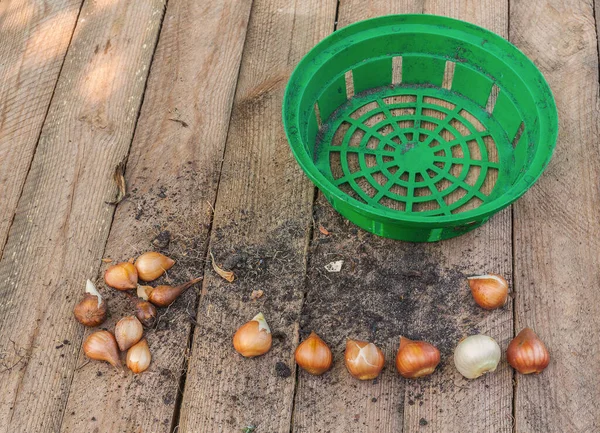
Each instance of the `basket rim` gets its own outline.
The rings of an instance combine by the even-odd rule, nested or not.
[[[302,169],[311,180],[329,199],[333,198],[360,213],[382,222],[399,223],[408,223],[416,226],[443,227],[475,222],[487,217],[508,206],[522,196],[539,178],[549,163],[555,147],[558,135],[558,115],[555,100],[550,87],[540,70],[521,50],[507,40],[493,32],[477,25],[452,18],[429,14],[397,14],[372,18],[354,23],[330,34],[313,47],[301,60],[292,73],[286,87],[283,100],[282,115],[284,128],[291,150]],[[444,26],[448,36],[453,36],[458,39],[475,38],[485,42],[485,50],[491,55],[504,54],[502,61],[520,76],[525,72],[531,77],[523,81],[534,97],[537,108],[537,117],[540,122],[540,130],[539,143],[546,143],[547,151],[544,159],[540,160],[538,152],[519,180],[495,199],[472,210],[450,215],[430,216],[420,216],[418,212],[404,213],[391,209],[375,208],[352,197],[342,191],[319,171],[311,156],[306,150],[302,141],[298,123],[300,107],[303,92],[296,91],[303,79],[312,75],[312,71],[321,67],[315,60],[327,50],[342,42],[346,39],[374,29],[394,28],[395,33],[406,33],[411,25],[439,27]],[[545,104],[541,107],[540,94],[545,97]]]

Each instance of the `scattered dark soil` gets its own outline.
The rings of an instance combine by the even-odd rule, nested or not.
[[[280,361],[278,361],[275,366],[275,369],[277,376],[284,378],[290,377],[291,375],[291,371],[289,367],[284,363]]]
[[[315,230],[311,246],[307,280],[307,291],[300,322],[302,338],[314,330],[339,352],[344,346],[347,338],[365,339],[382,346],[395,344],[400,335],[413,339],[426,340],[437,346],[446,360],[462,336],[477,332],[477,325],[485,314],[471,302],[469,290],[463,290],[466,276],[461,269],[444,267],[439,251],[428,244],[415,244],[385,239],[360,230],[339,215],[320,197],[316,203],[314,215],[316,227],[320,224],[331,233],[328,237]],[[324,266],[336,260],[345,261],[340,273],[329,273]]]
[[[206,300],[200,307],[205,309],[208,305],[232,321],[225,326],[221,323],[206,323],[201,330],[206,337],[228,342],[236,327],[248,320],[259,311],[263,312],[272,326],[274,348],[281,347],[290,350],[295,338],[288,332],[298,320],[298,314],[303,297],[304,269],[303,245],[299,242],[304,240],[305,227],[298,221],[283,221],[265,233],[264,241],[257,243],[244,242],[245,237],[244,220],[253,216],[241,214],[241,223],[233,223],[214,229],[212,251],[216,264],[223,269],[234,273],[236,279],[230,284],[215,274],[210,264],[207,265]],[[251,300],[252,290],[263,290],[263,295],[255,300]],[[245,304],[248,308],[240,308]]]
[[[152,245],[156,248],[160,250],[163,250],[168,248],[170,242],[171,236],[170,232],[167,230],[162,230],[152,241]]]
[[[167,309],[160,309],[156,327],[146,332],[150,342],[181,357],[181,362],[173,362],[173,368],[161,370],[156,389],[164,389],[159,396],[164,404],[174,404],[179,381],[185,367],[186,344],[192,324],[199,323],[194,343],[223,347],[223,356],[230,356],[231,338],[236,328],[262,310],[273,330],[272,356],[281,359],[295,348],[297,322],[301,340],[314,329],[331,347],[339,363],[347,337],[369,340],[382,347],[395,346],[400,335],[429,341],[441,349],[443,362],[447,362],[456,342],[463,336],[475,332],[485,313],[472,304],[468,290],[458,290],[465,285],[465,274],[462,269],[445,267],[437,249],[425,244],[412,244],[385,239],[364,232],[341,217],[320,196],[315,204],[313,237],[306,255],[306,232],[309,221],[280,220],[266,221],[260,239],[256,234],[256,216],[245,210],[228,218],[229,223],[212,227],[211,251],[217,264],[235,275],[234,283],[229,283],[216,274],[205,257],[212,213],[200,214],[192,205],[187,191],[185,203],[178,203],[177,178],[167,186],[157,186],[142,193],[134,189],[124,204],[135,226],[128,229],[147,232],[147,242],[117,256],[118,248],[107,249],[114,260],[123,260],[147,250],[158,250],[176,260],[176,264],[167,274],[151,284],[178,284],[205,274],[205,281],[194,286]],[[286,380],[293,381],[292,370],[284,361],[273,362],[273,358],[268,362],[236,363],[237,380],[251,383],[258,374],[277,375],[279,384]],[[123,294],[113,290],[102,290],[108,294],[110,321],[105,325],[110,328],[121,317],[132,310]],[[264,390],[248,386],[246,395],[232,403],[244,414],[254,402],[265,400]],[[335,260],[344,260],[340,273],[329,273],[324,266]],[[189,166],[181,176],[187,178],[203,176]],[[409,404],[422,403],[422,396],[408,394]],[[252,291],[261,289],[265,293],[258,300],[250,300]],[[232,428],[240,425],[233,419],[224,421]],[[253,227],[253,241],[248,240],[248,227]],[[195,309],[202,291],[198,317]],[[199,179],[197,183],[203,184],[211,180]],[[326,229],[326,234],[318,229],[319,224]]]

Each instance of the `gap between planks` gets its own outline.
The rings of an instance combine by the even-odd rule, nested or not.
[[[224,156],[226,152],[230,128],[231,114],[231,110],[229,116],[227,123],[227,132],[225,136],[225,144],[222,151],[220,161],[215,195],[210,205],[212,211],[209,226],[207,232],[207,239],[211,239],[212,230],[214,222],[216,204],[219,193],[219,189],[224,161]],[[177,395],[177,399],[175,405],[173,418],[170,431],[174,433],[178,430],[181,408],[189,364],[189,358],[186,358],[183,368],[183,373],[179,385],[179,391]],[[191,357],[194,340],[195,329],[198,323],[195,320],[191,325],[188,338],[187,350]],[[247,40],[247,33],[245,34],[242,50],[242,58],[239,63],[233,91],[234,95],[237,91],[237,86],[241,69],[241,64],[243,60],[243,55]],[[209,254],[210,242],[207,242],[203,253],[207,264],[210,259]],[[197,296],[195,301],[194,314],[197,315],[200,302],[200,296]],[[248,22],[252,14],[252,10],[253,0],[251,0],[249,9]]]
[[[449,376],[458,383],[464,382],[449,365],[443,365],[430,384],[421,382],[417,384],[399,379],[391,371],[397,342],[384,337],[382,343],[388,361],[381,380],[391,386],[392,393],[386,388],[376,395],[380,411],[371,408],[369,389],[379,389],[362,383],[350,382],[338,357],[334,369],[321,378],[312,378],[300,372],[296,393],[293,431],[337,431],[360,428],[365,431],[373,431],[377,429],[433,431],[451,426],[457,429],[468,426],[488,430],[492,423],[506,433],[512,429],[510,419],[512,390],[511,375],[504,363],[495,376],[484,378],[477,383],[464,385],[458,390],[447,389],[443,394],[436,388],[443,376]],[[477,231],[443,243],[417,246],[388,241],[358,230],[363,242],[344,241],[351,228],[340,222],[340,218],[321,197],[315,208],[327,230],[342,233],[334,242],[339,242],[351,258],[359,244],[368,245],[375,255],[390,249],[397,250],[396,259],[381,257],[378,264],[382,271],[390,273],[388,261],[399,261],[406,265],[412,265],[403,253],[424,254],[441,264],[443,277],[458,292],[455,299],[450,299],[452,316],[468,318],[469,322],[450,326],[459,334],[480,328],[482,332],[491,331],[504,347],[512,336],[512,309],[511,305],[494,316],[472,307],[471,294],[461,289],[465,287],[464,274],[488,271],[503,272],[510,282],[512,270],[511,247],[506,245],[511,242],[511,219],[508,211],[502,212]],[[462,3],[407,1],[401,5],[393,2],[375,0],[366,2],[350,1],[340,3],[346,17],[345,23],[391,13],[426,12],[452,16],[468,20],[485,21],[484,26],[489,28],[495,22],[500,29],[491,28],[497,32],[505,32],[501,22],[507,23],[506,11],[477,4],[468,8]],[[337,327],[345,328],[342,335],[327,324],[336,318],[318,305],[329,302],[329,308],[343,310],[345,303],[318,293],[320,285],[309,290],[304,307],[315,318],[301,325],[303,332],[322,329],[326,340],[338,354],[343,352],[344,337],[373,338],[360,323],[342,321]],[[330,248],[323,251],[310,251],[309,258],[312,263],[307,272],[314,286],[319,280],[316,271],[326,263]],[[494,403],[475,413],[457,415],[461,412],[459,400],[472,399],[477,395]],[[364,407],[357,403],[355,398],[337,405],[330,395],[335,393],[339,397],[351,386],[354,391],[360,388],[358,398],[369,398]],[[427,321],[417,313],[411,331],[419,334],[408,337],[437,336],[427,329]],[[458,339],[449,336],[441,342],[445,358]],[[441,406],[447,412],[425,420],[419,411],[432,412]],[[411,399],[425,392],[427,396],[423,406],[411,405]],[[451,259],[453,251],[472,251],[462,261]],[[354,282],[345,282],[346,287],[363,286],[368,274],[360,277]],[[397,327],[398,332],[407,332],[406,323],[386,323],[387,328]],[[368,287],[364,287],[355,296],[366,302],[365,309],[369,309],[369,301],[361,296],[368,292]],[[395,403],[393,396],[400,392],[405,399]],[[316,406],[306,406],[311,398],[321,402]],[[501,398],[495,398],[495,390],[500,390]],[[312,246],[320,235],[315,232]],[[434,292],[429,291],[426,296],[437,296]],[[394,415],[385,415],[387,407]],[[382,330],[378,333],[387,335],[390,331]],[[360,419],[354,419],[354,414],[360,414]],[[328,243],[318,246],[324,250]]]
[[[312,223],[309,228],[307,244],[305,249],[306,263],[306,269],[303,287],[303,296],[300,308],[301,312],[304,307],[308,293],[308,270],[311,265],[311,258],[310,251],[313,243],[313,239],[315,232],[315,228],[316,222],[314,218],[314,206],[319,195],[319,189],[315,187],[311,207]],[[296,404],[299,377],[298,379],[299,368],[294,361],[294,375],[295,379],[294,384],[294,391],[292,397],[292,408],[290,416],[290,428],[289,433],[293,433]],[[338,24],[340,5],[341,0],[337,0],[337,2],[333,26],[333,32],[337,31]],[[315,105],[315,109],[318,109],[318,105]]]
[[[99,94],[99,88],[88,88],[84,96],[76,85],[84,67],[98,66],[102,61],[88,44],[101,37],[103,43],[114,17],[109,7],[96,16],[97,20],[83,25],[83,17],[77,22],[38,142],[38,146],[26,180],[0,265],[0,273],[13,283],[2,305],[3,317],[0,329],[7,340],[13,339],[23,343],[31,359],[19,371],[5,372],[5,387],[2,393],[2,410],[8,409],[11,416],[2,416],[2,423],[13,423],[12,431],[27,431],[56,429],[61,421],[68,390],[83,332],[72,319],[69,298],[70,288],[79,295],[81,286],[72,284],[94,268],[87,265],[101,254],[112,210],[102,203],[114,188],[111,176],[117,161],[110,160],[127,151],[134,124],[126,114],[139,109],[139,99],[124,100],[126,91],[141,94],[140,79],[123,79],[121,88],[110,95]],[[117,11],[119,19],[142,18],[150,21],[148,28],[131,37],[130,58],[114,66],[126,70],[136,67],[136,59],[142,65],[151,53],[141,43],[155,44],[157,32],[153,37],[152,4],[129,11],[122,8]],[[123,115],[113,126],[114,137],[93,119],[83,117],[93,108],[87,98],[100,97],[109,107],[112,95],[119,102],[115,116]],[[54,342],[59,335],[73,344],[73,351],[60,357]],[[77,153],[74,158],[65,158],[87,143],[94,142],[100,140],[105,146],[92,146],[85,155]],[[78,12],[81,18],[84,12],[95,13],[94,5],[87,1]],[[93,155],[97,158],[86,173],[82,167]],[[61,98],[72,100],[69,110],[62,110]],[[28,287],[49,287],[34,294],[26,291]],[[76,167],[58,163],[61,158],[78,163]],[[81,194],[81,188],[87,180],[91,191]],[[58,164],[63,176],[52,176]],[[9,409],[7,399],[13,397],[13,403]],[[112,41],[122,42],[119,33]],[[70,145],[72,138],[78,145]],[[80,248],[80,241],[86,248]]]
[[[140,101],[133,126],[133,131],[129,143],[127,152],[122,161],[123,167],[123,175],[125,175],[128,161],[135,135],[138,123],[144,102],[145,95],[147,88],[148,80],[158,44],[160,34],[164,20],[165,12],[167,8],[169,0],[165,0],[165,3],[163,7],[163,12],[158,25],[157,36],[155,39],[149,63],[148,72],[144,81],[144,87],[140,97]],[[106,237],[102,251],[102,256],[106,258],[105,254],[109,237],[114,221],[116,214],[117,202],[113,211],[108,227],[108,234]],[[59,431],[62,426],[69,398],[69,395],[65,399],[62,411],[62,416],[59,423]],[[72,374],[68,389],[68,393],[69,393],[76,374]],[[81,343],[76,358],[81,358],[82,345]],[[101,264],[97,264],[97,268],[96,275],[100,275]],[[81,7],[78,16],[81,12]]]
[[[249,0],[241,7],[232,0],[213,4],[188,1],[171,1],[165,16],[149,78],[146,93],[129,158],[127,176],[132,196],[118,207],[104,255],[129,257],[147,249],[156,223],[174,233],[167,253],[178,261],[165,278],[188,279],[185,274],[205,267],[207,229],[213,217],[211,213],[204,219],[216,196],[215,182],[218,177],[236,80],[250,9]],[[177,406],[184,363],[188,360],[187,346],[190,340],[191,321],[188,317],[196,304],[195,290],[191,289],[177,300],[167,311],[172,327],[148,330],[146,334],[153,354],[151,370],[135,378],[130,375],[117,385],[106,375],[98,379],[91,368],[82,369],[72,390],[63,431],[116,430],[146,429],[165,431],[177,429]],[[118,292],[109,289],[108,295],[113,316],[106,324],[111,325],[119,315],[129,310],[127,302],[119,297]],[[86,387],[91,385],[106,392],[105,396],[88,396],[88,402],[82,401]],[[210,116],[196,116],[197,107],[213,107]],[[136,215],[136,203],[145,202],[146,213],[138,219]],[[133,402],[116,410],[108,403],[120,400]],[[167,186],[167,196],[157,199],[156,189]],[[228,47],[226,51],[215,57],[214,47]],[[200,82],[195,78],[203,70],[207,77]],[[172,80],[170,73],[175,68],[178,72],[177,80]],[[167,369],[170,376],[161,382],[160,377]],[[185,123],[172,120],[174,116],[183,116]],[[228,24],[221,32],[214,31],[224,22]],[[199,28],[196,23],[205,18],[205,25]],[[104,365],[94,365],[94,369],[103,370]],[[173,67],[172,58],[181,63]],[[146,416],[149,411],[156,419]],[[93,414],[97,419],[90,423]],[[221,68],[222,73],[213,73]]]

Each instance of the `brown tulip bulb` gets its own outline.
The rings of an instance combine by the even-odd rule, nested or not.
[[[440,353],[438,349],[429,343],[422,341],[413,341],[404,337],[400,337],[400,344],[396,359],[396,366],[399,373],[406,378],[416,378],[425,376],[433,373],[440,361]]]
[[[128,262],[122,262],[107,268],[104,277],[107,285],[118,290],[127,290],[137,288],[138,276],[135,266]]]
[[[331,368],[333,359],[332,353],[330,349],[327,345],[315,332],[311,332],[308,338],[303,341],[296,349],[295,354],[295,360],[298,365],[309,373],[315,375],[319,375],[323,374]]]
[[[368,380],[375,379],[383,369],[385,360],[383,352],[376,346],[372,343],[364,341],[352,340],[348,340],[346,344],[345,357],[345,364],[350,374],[354,377],[360,380]]]
[[[525,328],[511,341],[507,349],[507,360],[510,365],[521,374],[541,373],[549,364],[550,360],[550,356],[544,344],[531,328]]]

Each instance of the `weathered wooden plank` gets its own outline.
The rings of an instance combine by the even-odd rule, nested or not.
[[[84,330],[72,317],[72,310],[86,278],[96,275],[115,208],[104,202],[114,198],[115,186],[112,177],[115,167],[128,153],[151,59],[163,14],[163,1],[146,2],[99,0],[84,3],[53,98],[0,264],[0,351],[4,367],[0,376],[3,385],[0,394],[0,432],[44,432],[57,430],[61,421]]]
[[[155,247],[151,241],[162,232],[162,251],[176,260],[176,265],[168,273],[168,281],[178,283],[197,275],[203,267],[216,192],[235,89],[249,16],[251,1],[221,0],[217,2],[201,3],[188,0],[170,0],[168,6],[128,161],[127,180],[132,195],[117,210],[107,245],[105,256],[123,260]],[[138,376],[117,374],[108,364],[91,363],[77,371],[74,377],[61,431],[78,432],[94,431],[127,432],[137,431],[169,432],[175,415],[180,377],[184,372],[191,322],[195,315],[197,290],[190,290],[162,314],[156,327],[145,332],[154,359],[148,371]],[[111,329],[117,320],[131,312],[131,307],[121,293],[107,289],[112,317],[103,325]],[[96,393],[87,392],[92,387]]]
[[[42,126],[75,25],[82,0],[40,1],[13,0],[0,3],[0,185],[2,201],[0,208],[0,258],[8,233],[35,149]]]
[[[452,272],[460,271],[460,278],[449,287],[441,284],[439,289],[460,291],[462,306],[458,306],[454,321],[461,317],[468,323],[461,323],[459,335],[445,351],[447,355],[437,375],[433,376],[430,382],[410,381],[406,389],[404,431],[451,431],[512,432],[512,400],[513,394],[512,371],[504,360],[495,372],[473,381],[466,380],[456,371],[452,358],[452,352],[460,337],[479,332],[491,336],[496,339],[504,352],[513,335],[513,308],[510,300],[504,308],[490,312],[483,311],[475,305],[465,280],[465,276],[492,272],[504,275],[512,283],[512,232],[511,209],[506,209],[494,217],[480,229],[459,238],[432,247],[439,248],[443,258],[442,263]],[[448,16],[468,21],[486,28],[504,37],[508,37],[509,16],[509,2],[489,0],[481,1],[462,0],[450,2],[441,0],[427,3],[423,12]],[[423,308],[420,323],[426,330],[431,320],[440,320]]]
[[[516,331],[528,326],[533,328],[547,345],[551,354],[551,364],[540,376],[516,375],[515,417],[517,432],[590,432],[600,430],[600,419],[595,403],[600,393],[600,383],[595,366],[600,363],[600,353],[596,344],[600,331],[599,257],[598,252],[600,199],[597,183],[600,173],[598,95],[598,55],[592,3],[585,1],[516,1],[511,3],[511,38],[541,69],[553,90],[559,113],[559,139],[552,161],[538,183],[514,206],[515,242]]]
[[[512,374],[504,363],[497,373],[469,383],[455,371],[452,359],[454,346],[462,336],[482,331],[495,337],[504,348],[512,336],[512,306],[508,305],[500,311],[484,312],[474,304],[466,283],[466,275],[488,272],[500,272],[511,280],[511,210],[503,211],[480,229],[459,238],[435,244],[410,244],[379,238],[357,229],[335,213],[321,196],[315,208],[315,220],[332,233],[328,237],[315,230],[308,270],[308,291],[301,324],[301,334],[315,330],[330,344],[336,357],[332,371],[318,379],[300,372],[295,409],[294,430],[300,432],[337,431],[395,432],[400,431],[511,431]],[[348,1],[340,3],[339,21],[342,26],[354,21],[391,13],[433,13],[453,16],[480,24],[506,36],[507,32],[507,2],[434,2]],[[395,371],[394,361],[400,335],[427,340],[437,345],[442,353],[442,362],[431,378],[410,381],[402,379]],[[386,355],[386,367],[379,380],[365,383],[353,380],[345,370],[343,359],[346,338],[368,339],[379,345]],[[328,274],[324,269],[325,264],[338,259],[345,260],[341,274]]]
[[[295,381],[294,377],[293,351],[297,342],[297,323],[303,296],[306,254],[311,215],[313,188],[296,163],[287,145],[281,121],[281,102],[285,85],[293,67],[310,48],[332,30],[337,1],[312,0],[292,3],[282,0],[254,0],[236,96],[217,201],[210,247],[217,261],[233,269],[238,279],[230,285],[216,276],[208,266],[197,320],[202,326],[196,327],[182,405],[179,432],[233,432],[252,424],[266,432],[289,432]],[[267,355],[254,359],[244,359],[233,350],[231,340],[236,328],[260,311],[264,313],[274,333],[274,346]],[[264,295],[254,303],[249,298],[253,289],[263,289]]]

